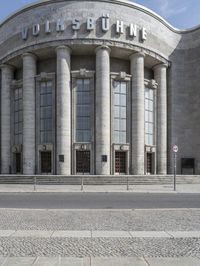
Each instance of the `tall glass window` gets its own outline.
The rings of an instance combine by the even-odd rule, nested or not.
[[[22,88],[16,88],[14,91],[14,139],[15,145],[19,145],[22,144],[23,126],[23,101]]]
[[[51,143],[52,141],[52,95],[53,85],[52,81],[44,81],[40,83],[40,143]]]
[[[149,88],[145,88],[145,144],[148,145],[154,145],[154,130],[155,116],[154,118],[155,113],[155,109],[154,94],[154,90]]]
[[[76,87],[76,142],[90,142],[91,140],[91,116],[90,112],[91,108],[91,102],[90,83],[90,79],[77,79],[76,82],[77,86]]]
[[[127,94],[127,82],[121,81],[114,81],[113,84],[114,84],[113,88],[114,92],[114,142],[117,143],[126,143],[127,141]]]

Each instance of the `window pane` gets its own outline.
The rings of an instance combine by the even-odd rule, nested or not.
[[[19,134],[18,137],[18,144],[22,144],[23,140],[22,139],[22,134]]]
[[[21,121],[18,125],[18,127],[19,133],[23,131],[23,125]]]
[[[120,136],[119,141],[121,143],[126,143],[126,132],[120,132]]]
[[[81,79],[77,79],[77,91],[83,91],[83,80]]]
[[[15,124],[15,130],[14,130],[16,135],[17,133],[18,135],[18,124],[19,123]]]
[[[47,87],[46,93],[47,92],[48,93],[52,93],[52,81],[48,81],[46,85]]]
[[[18,112],[19,122],[23,121],[23,112],[21,111]]]
[[[114,131],[114,139],[115,143],[119,143],[120,142],[119,135],[119,131]]]
[[[15,117],[14,122],[17,123],[18,123],[19,119],[18,114],[18,112],[15,112]]]
[[[150,111],[153,111],[153,102],[151,101],[149,101],[149,106],[148,106]]]
[[[147,99],[145,99],[145,110],[149,110],[149,100]]]
[[[85,142],[89,142],[90,140],[90,131],[88,130],[84,130],[83,133],[83,141]]]
[[[114,116],[115,118],[119,118],[120,116],[120,107],[119,106],[115,106],[114,109]]]
[[[126,94],[127,92],[126,91],[127,87],[127,83],[125,82],[121,82],[121,92],[122,94]]]
[[[115,130],[119,130],[120,128],[120,120],[116,118],[114,120],[114,128]]]
[[[40,121],[40,130],[44,131],[45,129],[45,121],[46,120],[42,119]]]
[[[116,81],[113,82],[114,93],[120,93],[120,82]]]
[[[18,98],[18,89],[15,89],[14,96],[16,101]]]
[[[149,99],[153,100],[153,94],[154,94],[152,89],[149,89]]]
[[[40,85],[40,92],[41,94],[45,94],[46,92],[46,82],[41,82]]]
[[[89,91],[90,89],[90,80],[88,79],[84,79],[84,91]]]
[[[47,94],[47,103],[48,107],[50,105],[52,105],[52,94]]]
[[[127,83],[123,81],[117,81],[113,82],[114,86],[115,86],[114,89],[114,139],[115,143],[126,143],[126,131],[127,103]]]
[[[149,118],[149,112],[147,111],[145,111],[145,122],[148,122]]]
[[[122,106],[126,106],[126,95],[121,94],[120,97],[121,98],[120,101],[120,105]]]
[[[120,130],[121,131],[126,131],[126,119],[121,119],[120,122],[120,128],[119,126]]]
[[[149,123],[148,126],[149,131],[147,131],[151,134],[153,134],[153,124]]]
[[[114,97],[114,104],[116,105],[120,105],[120,95],[119,94],[115,94]]]
[[[91,109],[90,111],[91,105],[90,83],[90,79],[77,79],[76,81],[77,85],[76,96],[76,141],[81,142],[89,142],[91,139],[91,126],[90,115]]]
[[[149,112],[148,115],[148,121],[152,123],[153,123],[153,112]]]
[[[41,94],[40,101],[40,105],[42,106],[46,106],[46,96],[44,93],[42,96]]]
[[[23,102],[21,98],[19,101],[18,108],[19,106],[19,110],[23,110]]]
[[[122,118],[126,118],[126,107],[121,107],[121,112],[120,117]]]
[[[15,101],[15,111],[18,111],[19,109],[19,105],[18,101]]]

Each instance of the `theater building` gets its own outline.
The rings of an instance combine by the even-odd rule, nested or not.
[[[11,15],[0,24],[1,113],[1,174],[47,174],[70,175],[85,174],[98,175],[133,174],[138,175],[171,173],[173,168],[173,158],[172,147],[175,143],[179,146],[177,171],[181,174],[182,162],[195,162],[195,173],[200,174],[200,31],[199,27],[187,30],[177,30],[158,15],[144,7],[128,1],[116,0],[44,0],[25,7]]]

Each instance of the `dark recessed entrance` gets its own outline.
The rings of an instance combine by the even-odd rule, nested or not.
[[[15,160],[16,174],[21,174],[22,173],[21,170],[22,170],[21,167],[21,153],[16,153],[15,156]]]
[[[52,172],[52,163],[51,152],[41,152],[41,173],[44,174],[46,173],[47,174]]]
[[[79,174],[90,173],[90,151],[76,151],[76,173]]]
[[[147,172],[146,170],[147,174],[153,174],[153,153],[147,153]]]
[[[125,174],[126,172],[126,152],[120,152],[116,151],[115,154],[115,173],[119,173],[120,175],[120,173]]]

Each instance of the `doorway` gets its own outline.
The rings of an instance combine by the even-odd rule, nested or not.
[[[51,151],[46,151],[48,152],[41,152],[41,173],[44,174],[50,174],[52,171],[52,160]]]
[[[21,164],[21,153],[15,153],[15,166],[16,174],[21,174],[22,173],[21,169],[22,171]]]
[[[90,174],[90,151],[76,151],[76,173],[79,174]]]
[[[146,174],[150,175],[153,174],[154,174],[154,170],[153,163],[154,159],[153,161],[153,153],[147,153],[146,156],[146,161],[147,159],[146,166]]]
[[[126,174],[126,152],[124,152],[116,151],[115,154],[115,173],[120,174]]]

